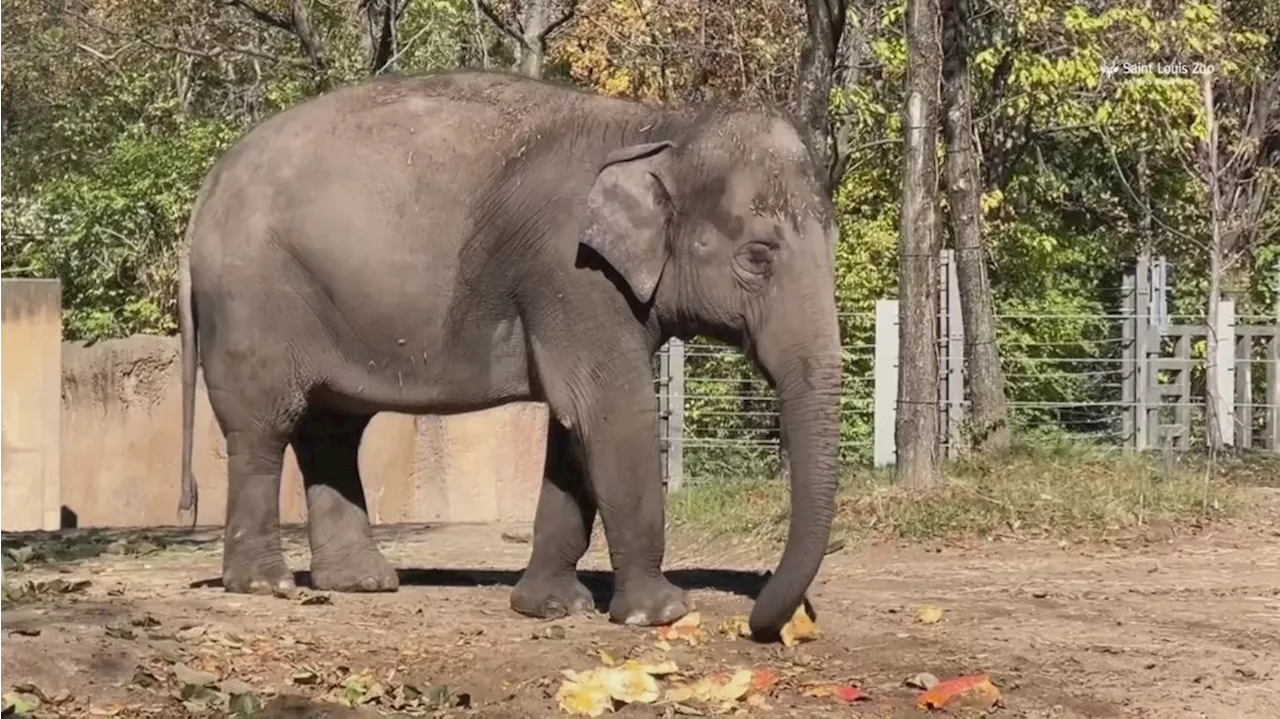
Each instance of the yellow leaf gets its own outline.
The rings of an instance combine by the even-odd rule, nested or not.
[[[616,664],[616,659],[605,650],[599,650],[598,655],[602,663],[609,666],[612,666]]]
[[[784,645],[790,647],[805,641],[810,641],[817,638],[818,632],[816,625],[808,613],[803,602],[796,610],[792,617],[781,630],[781,640]]]
[[[655,664],[643,663],[638,660],[630,659],[623,664],[624,668],[636,668],[648,674],[655,676],[661,676],[669,674],[674,674],[680,671],[676,662],[669,660]]]
[[[660,695],[657,682],[652,675],[645,671],[637,664],[599,670],[603,675],[603,682],[608,688],[609,695],[614,699],[627,704],[644,703],[651,703],[657,700]]]
[[[555,696],[560,708],[568,714],[598,717],[613,708],[613,698],[608,687],[598,673],[594,670],[578,673],[566,670],[564,674],[570,678],[561,684]]]
[[[750,637],[751,633],[747,616],[735,616],[727,619],[722,622],[719,629],[721,633],[735,637]]]
[[[927,624],[933,624],[938,622],[943,618],[944,612],[942,608],[934,606],[924,606],[917,612],[917,618],[920,623]]]
[[[695,646],[706,637],[701,627],[701,618],[699,612],[691,612],[670,625],[661,627],[656,630],[659,639],[665,642],[681,640]]]

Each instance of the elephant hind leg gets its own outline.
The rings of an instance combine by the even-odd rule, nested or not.
[[[295,431],[292,442],[305,485],[311,553],[311,585],[318,589],[346,592],[395,591],[398,587],[398,578],[394,569],[381,554],[373,538],[358,463],[359,444],[372,415],[353,415],[311,406]]]
[[[227,525],[225,530],[222,580],[225,591],[237,593],[268,594],[290,594],[295,587],[294,576],[285,561],[281,546],[279,497],[286,435],[253,430],[227,430],[228,470]]]
[[[571,449],[569,432],[553,418],[548,427],[546,466],[535,517],[532,553],[527,567],[512,592],[511,605],[515,611],[529,616],[551,619],[585,611],[594,607],[593,596],[577,578],[577,564],[588,548],[597,510],[595,502],[588,491],[584,474]]]

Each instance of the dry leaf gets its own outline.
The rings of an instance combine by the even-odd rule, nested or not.
[[[753,689],[754,671],[747,669],[743,669],[732,673],[718,673],[700,679],[692,684],[679,685],[666,691],[665,699],[670,702],[685,702],[693,700],[709,703],[722,703],[736,701],[743,698]]]
[[[579,673],[565,670],[565,674],[568,679],[561,684],[555,696],[560,708],[568,714],[598,717],[613,708],[613,699],[607,686],[595,670]]]
[[[917,612],[917,619],[920,623],[927,624],[933,624],[938,622],[943,618],[944,612],[942,608],[934,606],[924,606]]]
[[[705,633],[701,626],[701,615],[697,612],[691,612],[670,625],[659,627],[656,631],[658,638],[665,642],[680,640],[685,641],[691,645],[695,646],[705,639]]]
[[[602,675],[602,681],[608,688],[609,694],[615,700],[626,704],[645,703],[654,703],[660,696],[659,688],[656,680],[637,663],[629,663],[621,667],[597,670]]]
[[[718,630],[723,634],[734,637],[750,637],[751,635],[748,618],[745,616],[734,616],[723,621]]]
[[[791,619],[781,629],[781,639],[783,644],[788,647],[794,646],[802,642],[810,641],[817,638],[818,632],[816,625],[808,613],[804,604],[801,604],[796,610]]]
[[[771,669],[767,667],[758,667],[752,670],[751,692],[754,694],[765,694],[777,684],[778,678],[775,672]]]
[[[803,692],[807,696],[817,698],[833,698],[843,702],[850,703],[857,701],[866,701],[871,699],[856,686],[835,683],[811,685]]]
[[[1001,698],[998,688],[992,683],[986,674],[945,679],[919,697],[916,707],[921,710],[940,709],[951,707],[957,704],[969,704],[989,708],[999,703]]]

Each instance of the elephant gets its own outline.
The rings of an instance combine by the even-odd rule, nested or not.
[[[202,368],[213,415],[226,439],[228,484],[222,578],[226,592],[291,593],[295,582],[282,554],[279,497],[284,451],[292,445],[305,485],[313,587],[335,591],[393,591],[398,577],[373,540],[357,459],[362,433],[377,412],[450,415],[526,400],[548,406],[545,472],[535,512],[531,557],[509,596],[513,610],[534,617],[558,617],[594,606],[576,571],[600,515],[615,580],[607,614],[616,623],[645,626],[671,623],[694,609],[690,596],[663,574],[665,493],[661,477],[658,403],[651,358],[667,339],[703,336],[741,348],[777,393],[790,465],[791,515],[783,555],[754,602],[749,623],[756,636],[774,636],[802,603],[823,559],[835,510],[842,357],[835,293],[836,216],[800,127],[786,109],[750,102],[664,108],[498,71],[455,70],[415,75],[383,76],[328,91],[259,122],[219,156],[197,192],[178,263],[183,422],[180,519],[194,516],[198,490],[191,463],[196,374]]]

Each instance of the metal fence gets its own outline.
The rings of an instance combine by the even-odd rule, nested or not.
[[[1217,413],[1228,444],[1280,452],[1280,315],[1236,317],[1232,303],[1223,301],[1218,321],[1210,325],[1201,318],[1173,316],[1166,312],[1162,284],[1152,278],[1164,271],[1159,262],[1142,259],[1126,274],[1115,312],[1063,314],[1007,313],[996,317],[1012,427],[1017,437],[1030,442],[1067,442],[1124,451],[1164,448],[1183,450],[1204,443],[1206,382],[1215,381],[1224,400]],[[675,339],[659,352],[655,368],[660,397],[665,474],[670,488],[710,480],[775,476],[781,467],[778,405],[773,391],[736,349],[703,341],[683,343]],[[897,391],[897,301],[881,300],[873,312],[840,315],[844,344],[844,382],[840,453],[843,465],[892,464]],[[949,250],[940,257],[939,376],[940,440],[948,457],[959,457],[966,443],[963,332],[952,256]],[[1219,339],[1218,373],[1207,378],[1204,340],[1212,331]]]

